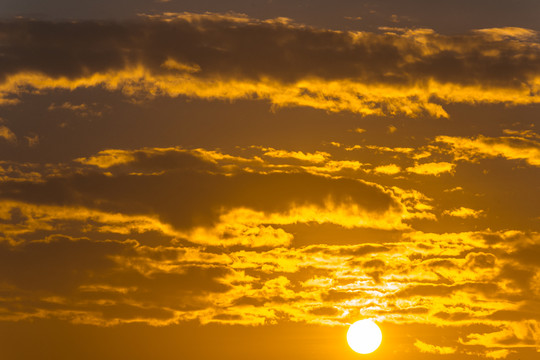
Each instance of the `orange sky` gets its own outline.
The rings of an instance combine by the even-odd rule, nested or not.
[[[13,359],[276,359],[363,359],[534,360],[540,355],[540,131],[540,32],[528,17],[540,8],[527,0],[508,8],[494,7],[491,14],[459,2],[447,11],[451,21],[419,0],[406,9],[394,2],[340,2],[324,16],[328,3],[297,1],[304,12],[281,2],[255,5],[233,0],[228,8],[210,1],[196,8],[191,2],[134,2],[123,17],[114,5],[84,17],[84,8],[61,8],[61,0],[55,0],[47,11],[29,1],[25,6],[7,1],[0,28],[0,358]],[[383,341],[378,351],[365,356],[354,353],[346,343],[347,325],[370,317],[382,327]],[[459,10],[468,11],[470,17],[459,22]]]

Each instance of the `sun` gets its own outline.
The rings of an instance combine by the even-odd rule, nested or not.
[[[347,341],[350,347],[356,352],[362,354],[367,354],[376,350],[382,342],[382,333],[379,327],[370,319],[366,319],[355,322],[351,325],[347,333]]]

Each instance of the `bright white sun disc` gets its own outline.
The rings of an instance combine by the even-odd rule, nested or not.
[[[366,319],[355,322],[351,325],[347,333],[347,341],[350,347],[356,352],[362,354],[367,354],[376,350],[382,342],[382,333],[379,327],[371,320]]]

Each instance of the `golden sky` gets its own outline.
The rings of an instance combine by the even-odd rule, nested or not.
[[[36,1],[16,2],[9,0],[0,11],[0,119],[0,359],[275,359],[532,360],[540,358],[540,26],[530,19],[540,16],[538,2],[522,0],[492,6],[483,0],[474,5],[460,1],[436,8],[423,1],[336,1],[332,7],[328,1],[171,1],[96,2],[96,8],[55,0],[46,9]],[[347,326],[361,319],[373,319],[383,331],[382,345],[373,354],[359,356],[346,345]]]

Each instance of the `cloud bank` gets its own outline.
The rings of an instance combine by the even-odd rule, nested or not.
[[[540,48],[535,31],[518,28],[485,29],[460,35],[442,35],[428,29],[388,29],[379,33],[334,31],[295,24],[287,19],[258,20],[239,15],[181,13],[156,16],[144,16],[139,22],[45,22],[21,20],[0,23],[0,42],[3,50],[0,59],[0,97],[5,104],[17,102],[17,94],[32,90],[69,89],[98,86],[142,97],[150,97],[162,95],[234,100],[247,98],[268,100],[274,106],[306,106],[329,111],[350,111],[361,114],[403,114],[414,116],[425,113],[438,117],[448,116],[443,106],[448,103],[505,103],[513,105],[538,103],[540,99]]]

